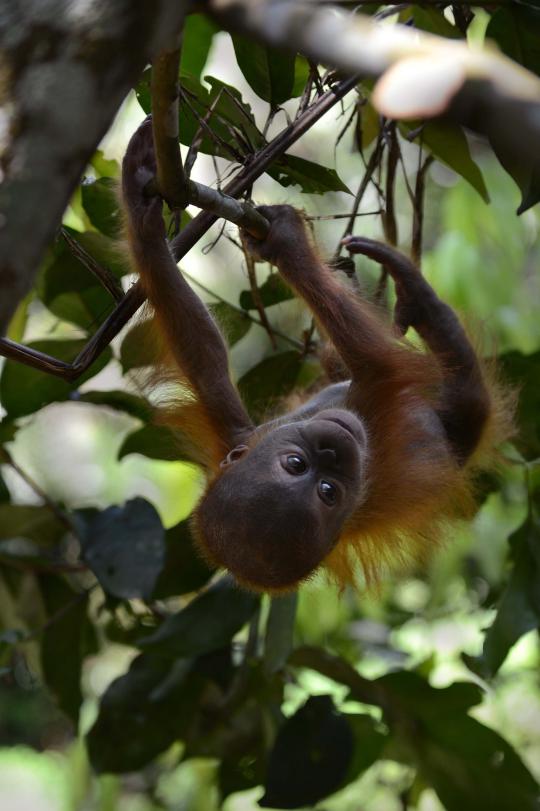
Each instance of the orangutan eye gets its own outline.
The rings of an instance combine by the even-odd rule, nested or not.
[[[336,503],[337,494],[337,490],[335,486],[324,480],[320,480],[318,487],[318,492],[321,499],[327,504],[331,506]]]
[[[288,472],[294,475],[300,475],[307,471],[307,463],[300,455],[296,454],[291,454],[286,457],[284,466],[287,471]]]

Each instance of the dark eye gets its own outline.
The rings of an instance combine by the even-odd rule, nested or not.
[[[331,506],[336,502],[337,494],[337,490],[335,486],[325,480],[321,480],[318,486],[318,490],[320,498],[327,504]]]
[[[286,457],[284,468],[290,473],[294,475],[300,475],[304,473],[307,469],[307,464],[303,458],[299,455],[295,454],[291,454]]]

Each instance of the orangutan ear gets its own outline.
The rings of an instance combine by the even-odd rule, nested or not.
[[[220,467],[224,468],[236,462],[245,455],[249,448],[247,445],[239,445],[234,448],[228,453],[226,458],[220,463]]]

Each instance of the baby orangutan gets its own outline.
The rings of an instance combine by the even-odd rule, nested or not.
[[[151,124],[147,120],[131,139],[123,164],[123,192],[131,253],[181,382],[191,393],[178,406],[174,421],[195,448],[193,458],[206,467],[209,483],[191,522],[199,548],[209,560],[230,570],[240,583],[253,590],[274,593],[293,589],[323,564],[341,584],[351,580],[358,559],[369,581],[388,563],[424,556],[434,547],[447,520],[469,514],[472,507],[471,472],[478,468],[484,450],[500,437],[503,423],[477,356],[452,310],[441,301],[413,264],[392,248],[366,238],[350,237],[345,241],[348,251],[365,254],[383,264],[396,282],[396,323],[402,333],[411,325],[425,342],[427,352],[418,351],[397,336],[397,330],[383,321],[376,310],[343,285],[320,259],[308,235],[301,215],[290,206],[263,206],[258,209],[270,223],[269,235],[261,242],[243,233],[243,239],[254,257],[275,264],[284,279],[311,309],[323,334],[329,339],[347,370],[349,379],[327,386],[293,412],[255,428],[229,377],[225,343],[210,314],[179,272],[167,245],[160,198],[144,196],[144,188],[155,173]]]

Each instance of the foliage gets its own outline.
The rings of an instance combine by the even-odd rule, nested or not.
[[[442,122],[395,124],[378,118],[370,104],[371,84],[365,81],[323,138],[306,136],[297,154],[279,154],[253,192],[274,202],[291,199],[309,213],[382,212],[350,223],[375,236],[395,234],[404,248],[421,249],[418,227],[422,219],[425,273],[450,301],[490,320],[502,347],[501,372],[519,389],[518,430],[504,475],[486,488],[486,499],[471,532],[457,529],[453,547],[427,572],[413,573],[407,584],[392,583],[374,600],[350,593],[338,597],[320,582],[304,588],[298,604],[290,597],[262,601],[215,574],[196,552],[187,517],[195,502],[192,467],[182,463],[175,432],[153,421],[153,406],[139,384],[157,352],[148,321],[135,323],[74,383],[8,359],[1,372],[0,479],[0,706],[13,696],[22,718],[10,717],[0,742],[48,745],[23,712],[35,700],[45,730],[59,725],[68,737],[82,716],[91,768],[102,775],[142,772],[141,810],[181,807],[170,785],[188,786],[203,758],[216,767],[203,783],[218,789],[201,807],[234,807],[233,793],[259,787],[257,797],[263,807],[298,808],[323,802],[328,809],[373,808],[384,789],[389,807],[416,808],[422,793],[433,789],[445,809],[532,809],[538,807],[538,773],[524,739],[481,714],[504,682],[513,645],[540,626],[540,336],[537,318],[526,309],[540,292],[534,236],[540,223],[531,209],[521,221],[513,218],[518,202],[505,168],[521,189],[521,212],[539,200],[538,178],[471,140],[462,128]],[[238,164],[252,164],[279,116],[292,119],[327,87],[324,69],[236,34],[227,38],[228,55],[236,55],[236,72],[228,83],[205,69],[219,27],[201,14],[187,17],[180,69],[180,139],[197,163],[210,155],[223,178]],[[52,245],[31,298],[18,312],[13,329],[36,337],[26,345],[64,361],[73,361],[115,302],[89,268],[88,256],[117,286],[129,270],[114,247],[121,219],[114,189],[119,166],[98,152],[65,217],[68,237]],[[240,390],[254,418],[263,416],[296,387],[309,387],[319,374],[314,328],[302,319],[287,287],[271,269],[249,287],[239,269],[242,259],[220,240],[211,255],[223,260],[209,303],[228,340]],[[538,73],[539,13],[531,2],[483,11],[488,36],[512,58]],[[487,628],[472,647],[460,641],[449,675],[441,682],[436,646],[411,657],[405,640],[417,621],[435,624],[440,616],[456,621],[461,611]],[[466,6],[453,17],[436,7],[396,10],[402,21],[445,37],[462,38],[468,25],[479,36]],[[97,450],[84,469],[65,473],[60,448],[47,445],[49,429],[58,444],[83,442],[85,414],[91,414],[90,444]],[[101,776],[94,784],[102,809],[132,790],[119,778]],[[127,648],[131,662],[114,660],[115,677],[97,690],[88,674],[99,673],[99,662]],[[78,808],[67,773],[77,761],[82,786],[89,777],[83,751],[64,747],[66,791]],[[37,674],[74,727],[57,718],[43,693],[23,693]],[[150,68],[134,88],[143,112],[151,110]],[[328,229],[337,246],[344,223],[336,218]],[[361,260],[356,276],[368,280],[374,269]],[[423,178],[433,160],[435,168],[424,199]],[[91,485],[96,471],[105,480],[101,491]],[[331,132],[332,143],[323,160],[318,154]],[[264,306],[270,327],[261,328],[260,308]],[[44,434],[33,447],[32,424]],[[118,482],[129,482],[117,504]],[[381,777],[390,763],[398,777]]]

